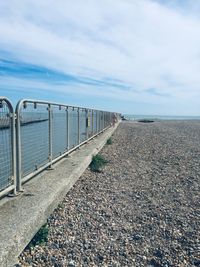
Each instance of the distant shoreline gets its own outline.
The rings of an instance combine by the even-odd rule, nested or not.
[[[200,116],[165,116],[143,115],[126,115],[126,114],[124,115],[125,119],[132,121],[145,120],[164,121],[195,121],[200,120]]]

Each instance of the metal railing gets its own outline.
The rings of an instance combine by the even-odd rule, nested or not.
[[[4,97],[0,97],[0,197],[11,192],[12,191],[16,194],[16,164],[15,147],[16,149],[15,140],[15,115],[13,107],[11,103],[8,99]]]
[[[22,190],[22,184],[46,168],[51,168],[54,163],[91,139],[112,125],[113,119],[120,115],[115,113],[66,105],[57,103],[52,103],[44,101],[25,99],[18,102],[15,112],[11,103],[6,97],[0,97],[0,197],[12,192],[16,194]]]

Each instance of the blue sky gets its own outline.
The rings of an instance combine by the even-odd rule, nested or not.
[[[20,98],[33,98],[47,100],[69,104],[133,114],[168,115],[199,115],[200,103],[200,1],[188,0],[89,0],[59,1],[48,0],[9,0],[0,2],[0,94],[9,97],[15,105]]]

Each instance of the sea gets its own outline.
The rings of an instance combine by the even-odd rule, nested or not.
[[[200,116],[177,116],[161,115],[144,115],[128,114],[124,114],[124,116],[127,120],[131,120],[135,121],[144,119],[158,121],[163,121],[168,120],[166,121],[173,120],[200,120]]]

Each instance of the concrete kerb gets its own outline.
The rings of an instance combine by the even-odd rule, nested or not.
[[[106,143],[107,139],[111,136],[120,123],[118,123],[101,134],[81,147],[76,151],[72,152],[69,157],[64,158],[55,164],[53,170],[49,171],[45,171],[35,177],[24,185],[24,191],[20,196],[13,198],[6,198],[1,201],[0,210],[0,267],[11,267],[17,263],[17,258],[40,228],[41,226],[45,224],[49,216],[62,200],[66,194],[83,173],[90,163],[93,155],[96,155],[103,147]]]

